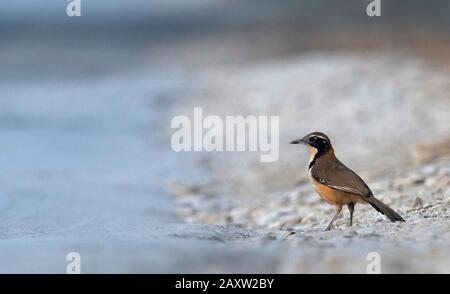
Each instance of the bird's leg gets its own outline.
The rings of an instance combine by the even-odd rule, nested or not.
[[[353,220],[353,216],[354,208],[355,204],[353,203],[354,202],[350,203],[347,205],[350,213],[350,218],[349,225],[351,228]]]
[[[332,226],[333,228],[333,223],[338,217],[342,209],[342,205],[336,205],[334,206],[336,211],[336,212],[331,221],[327,227],[326,230],[331,230]]]

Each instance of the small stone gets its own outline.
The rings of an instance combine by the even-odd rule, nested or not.
[[[288,230],[282,234],[283,239],[284,238],[288,238],[290,236],[295,234],[295,231],[291,230]]]
[[[421,170],[422,174],[429,176],[435,174],[437,170],[436,167],[437,166],[429,165],[427,166],[426,166]]]
[[[432,178],[427,178],[424,184],[424,185],[429,187],[434,186],[435,186],[437,182],[436,178],[430,177]]]
[[[423,206],[423,202],[421,198],[420,197],[416,197],[416,199],[415,199],[413,204],[413,208],[415,208],[419,206]]]
[[[274,233],[270,232],[266,234],[264,238],[266,240],[273,241],[271,240],[276,240],[277,238],[277,237]]]
[[[412,184],[417,185],[421,185],[425,183],[425,178],[420,177],[416,177],[416,178],[411,179]]]
[[[289,219],[285,221],[284,220],[283,226],[288,225],[293,225],[300,224],[303,218],[301,217],[297,217]]]
[[[387,205],[393,204],[392,203],[392,199],[390,197],[383,195],[384,196],[380,196],[380,201],[381,199],[383,203]]]
[[[314,213],[312,212],[308,214],[300,221],[301,224],[310,223],[316,220],[315,216],[314,218]]]

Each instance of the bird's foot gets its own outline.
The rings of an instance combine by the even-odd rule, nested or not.
[[[335,229],[335,227],[331,224],[327,226],[327,228],[323,231],[329,231],[333,229]]]

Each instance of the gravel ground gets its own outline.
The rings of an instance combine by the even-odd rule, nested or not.
[[[100,0],[83,5],[83,17],[68,21],[61,6],[47,0],[25,7],[12,0],[0,10],[1,29],[0,108],[0,216],[0,273],[66,273],[67,253],[74,251],[82,255],[82,273],[305,273],[317,272],[366,273],[368,252],[380,252],[383,272],[450,272],[448,251],[449,235],[448,207],[450,126],[449,39],[445,0],[428,8],[418,2],[383,4],[383,18],[366,18],[364,3],[358,0],[332,4],[324,1],[190,1],[143,1]],[[194,107],[203,107],[205,115],[279,115],[281,125],[280,160],[269,164],[261,164],[257,153],[174,153],[170,145],[170,120],[174,115],[191,114]],[[333,232],[322,231],[334,212],[315,195],[306,179],[307,151],[287,142],[316,129],[329,134],[340,159],[363,177],[378,197],[400,212],[408,222],[392,225],[368,207],[357,206],[354,227],[346,228],[347,210]]]
[[[413,273],[450,272],[450,257],[447,252],[450,236],[450,139],[450,88],[448,68],[433,65],[416,56],[406,56],[397,51],[380,54],[307,54],[296,57],[236,66],[230,65],[202,71],[199,78],[204,83],[197,96],[174,110],[174,114],[191,114],[194,106],[202,106],[205,114],[226,115],[272,114],[280,116],[280,161],[269,164],[259,163],[256,153],[205,153],[197,155],[197,163],[210,170],[213,179],[207,183],[169,182],[165,189],[176,197],[178,215],[187,222],[214,225],[224,225],[257,231],[267,243],[273,241],[279,246],[286,246],[285,257],[278,267],[277,272],[364,272],[367,253],[373,251],[380,253],[383,273]],[[336,230],[323,232],[334,212],[333,208],[320,200],[307,180],[307,152],[297,146],[288,145],[289,141],[315,130],[323,131],[330,136],[338,157],[363,177],[377,197],[400,213],[407,223],[391,223],[369,206],[356,205],[354,227],[347,227],[348,213],[346,209],[335,224]]]

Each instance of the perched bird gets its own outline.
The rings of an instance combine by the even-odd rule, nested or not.
[[[334,206],[336,212],[326,230],[330,230],[333,226],[333,222],[337,219],[342,209],[342,205],[347,205],[350,213],[349,225],[352,226],[353,220],[353,212],[356,203],[368,203],[393,222],[398,221],[404,222],[404,219],[392,209],[382,202],[376,199],[371,191],[364,181],[354,172],[339,161],[336,157],[329,138],[324,134],[320,132],[313,132],[300,139],[289,142],[292,144],[305,144],[308,148],[310,153],[309,172],[309,178],[315,190],[325,201]]]

